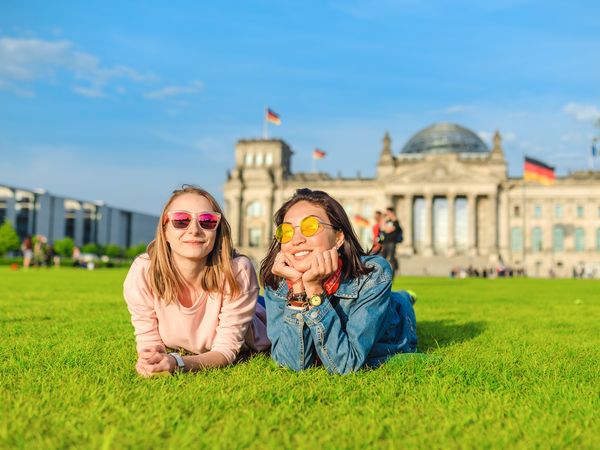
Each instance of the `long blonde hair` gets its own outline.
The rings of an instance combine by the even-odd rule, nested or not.
[[[163,208],[156,230],[155,240],[150,243],[147,250],[150,258],[148,281],[153,294],[157,297],[164,299],[166,303],[177,302],[179,297],[183,292],[187,284],[171,256],[171,250],[166,238],[165,227],[169,225],[163,221],[173,200],[184,194],[197,194],[207,199],[215,212],[221,213],[221,220],[217,229],[215,243],[213,249],[208,256],[201,278],[201,288],[208,292],[219,292],[224,293],[228,287],[227,293],[233,298],[237,297],[240,292],[240,287],[233,273],[232,263],[235,256],[233,246],[230,227],[220,207],[214,197],[204,189],[190,185],[183,185],[181,189],[175,190]]]

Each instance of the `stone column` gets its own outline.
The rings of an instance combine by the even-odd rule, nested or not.
[[[402,245],[408,253],[413,254],[415,253],[413,241],[413,208],[414,196],[408,193],[404,198],[404,208],[403,213],[401,218],[400,216],[400,222],[404,232],[404,241]]]
[[[241,238],[241,230],[242,226],[241,219],[242,214],[241,211],[241,194],[235,193],[231,198],[231,210],[229,219],[231,227],[232,237],[234,246],[238,247],[242,245]]]
[[[498,255],[498,202],[497,197],[495,193],[490,195],[490,203],[489,226],[490,239],[489,250],[489,255]]]
[[[447,194],[448,222],[448,230],[447,253],[448,256],[453,256],[456,254],[455,241],[455,206],[456,194],[452,193]]]
[[[432,234],[433,229],[432,212],[433,198],[431,194],[425,194],[424,199],[424,219],[423,228],[424,232],[423,247],[423,256],[433,256],[432,245]]]
[[[477,207],[476,195],[472,194],[467,194],[468,210],[468,253],[471,257],[477,255],[477,216],[476,205]]]

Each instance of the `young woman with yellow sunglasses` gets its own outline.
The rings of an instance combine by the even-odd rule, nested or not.
[[[396,353],[417,351],[416,321],[413,307],[414,296],[405,291],[391,292],[392,272],[389,263],[380,256],[368,256],[362,248],[342,206],[327,193],[304,188],[298,190],[275,214],[276,233],[266,257],[262,262],[260,274],[264,286],[267,312],[267,332],[272,344],[271,350],[272,358],[281,365],[298,371],[320,362],[331,373],[348,373],[366,366],[378,366]]]

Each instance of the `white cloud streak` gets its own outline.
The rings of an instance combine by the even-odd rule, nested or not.
[[[91,86],[76,86],[72,89],[78,94],[89,97],[105,97],[103,90],[112,80],[127,80],[133,82],[151,82],[156,81],[156,76],[149,74],[142,74],[131,68],[123,65],[116,65],[112,67],[104,67],[96,56],[76,50],[72,42],[65,40],[51,41],[33,38],[22,38],[0,37],[0,89],[8,90],[19,95],[33,95],[33,91],[21,85],[41,79],[47,79],[54,80],[59,72],[64,71],[77,80],[87,81]]]
[[[570,102],[564,106],[563,111],[572,116],[575,117],[576,120],[581,121],[600,120],[600,109],[594,105],[590,104],[582,104],[574,102]]]
[[[163,100],[172,97],[183,95],[196,94],[201,91],[203,87],[203,82],[197,80],[186,86],[167,86],[157,90],[145,93],[143,98],[154,100]]]

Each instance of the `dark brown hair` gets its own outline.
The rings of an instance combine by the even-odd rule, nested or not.
[[[370,273],[373,269],[364,265],[360,258],[366,255],[353,229],[347,214],[340,203],[324,191],[303,188],[297,190],[293,196],[281,206],[274,216],[275,226],[281,225],[286,214],[292,206],[301,201],[305,201],[321,207],[325,210],[330,223],[335,229],[344,233],[344,242],[339,251],[343,264],[342,279],[352,279]],[[272,269],[275,259],[281,248],[281,244],[273,237],[267,256],[261,261],[260,278],[263,286],[276,289],[281,279],[272,273]]]

